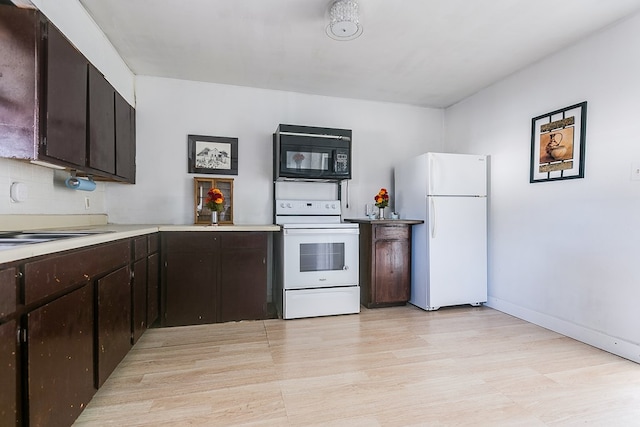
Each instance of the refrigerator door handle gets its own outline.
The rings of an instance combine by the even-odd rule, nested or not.
[[[431,207],[430,211],[431,235],[431,239],[435,238],[436,226],[436,216],[434,199],[430,197],[430,203]]]
[[[429,168],[428,166],[429,174],[429,195],[433,195],[433,188],[434,176],[433,172],[434,164],[432,155],[430,155],[429,158]]]

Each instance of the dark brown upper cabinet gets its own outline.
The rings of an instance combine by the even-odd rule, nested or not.
[[[40,38],[40,16],[37,12],[4,5],[0,5],[0,74],[0,156],[9,158],[28,159],[34,158],[34,147],[37,148],[38,126],[38,110],[36,102],[36,92],[39,88],[37,69],[37,52],[35,48]]]
[[[88,62],[81,53],[77,51],[53,25],[47,24],[45,37],[47,41],[44,45],[45,55],[44,80],[46,108],[42,112],[42,135],[40,141],[40,153],[49,158],[57,159],[63,162],[65,166],[84,166],[86,161],[87,103],[87,70]]]
[[[0,4],[0,105],[0,157],[39,161],[78,171],[79,175],[93,175],[104,180],[135,182],[135,111],[88,61],[43,14],[37,11]]]
[[[123,178],[128,182],[135,183],[135,155],[136,151],[135,136],[135,109],[127,103],[127,101],[117,92],[115,92],[115,127],[116,161],[115,165],[116,167],[115,174]]]
[[[89,160],[88,165],[92,168],[114,175],[116,171],[115,120],[114,89],[97,69],[90,65],[89,70]]]

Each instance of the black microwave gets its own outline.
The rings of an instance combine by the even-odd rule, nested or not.
[[[285,180],[312,181],[339,181],[351,179],[352,149],[352,130],[279,124],[274,136],[274,180],[281,181]]]

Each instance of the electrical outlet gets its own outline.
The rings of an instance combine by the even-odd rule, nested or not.
[[[85,210],[89,210],[90,208],[90,201],[89,197],[85,197],[84,200],[85,206]]]
[[[631,173],[631,180],[640,180],[640,163],[634,163],[632,164]]]

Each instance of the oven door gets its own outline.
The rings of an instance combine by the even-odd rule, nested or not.
[[[283,289],[298,289],[343,286],[352,286],[358,284],[359,232],[358,228],[324,229],[283,229]]]

